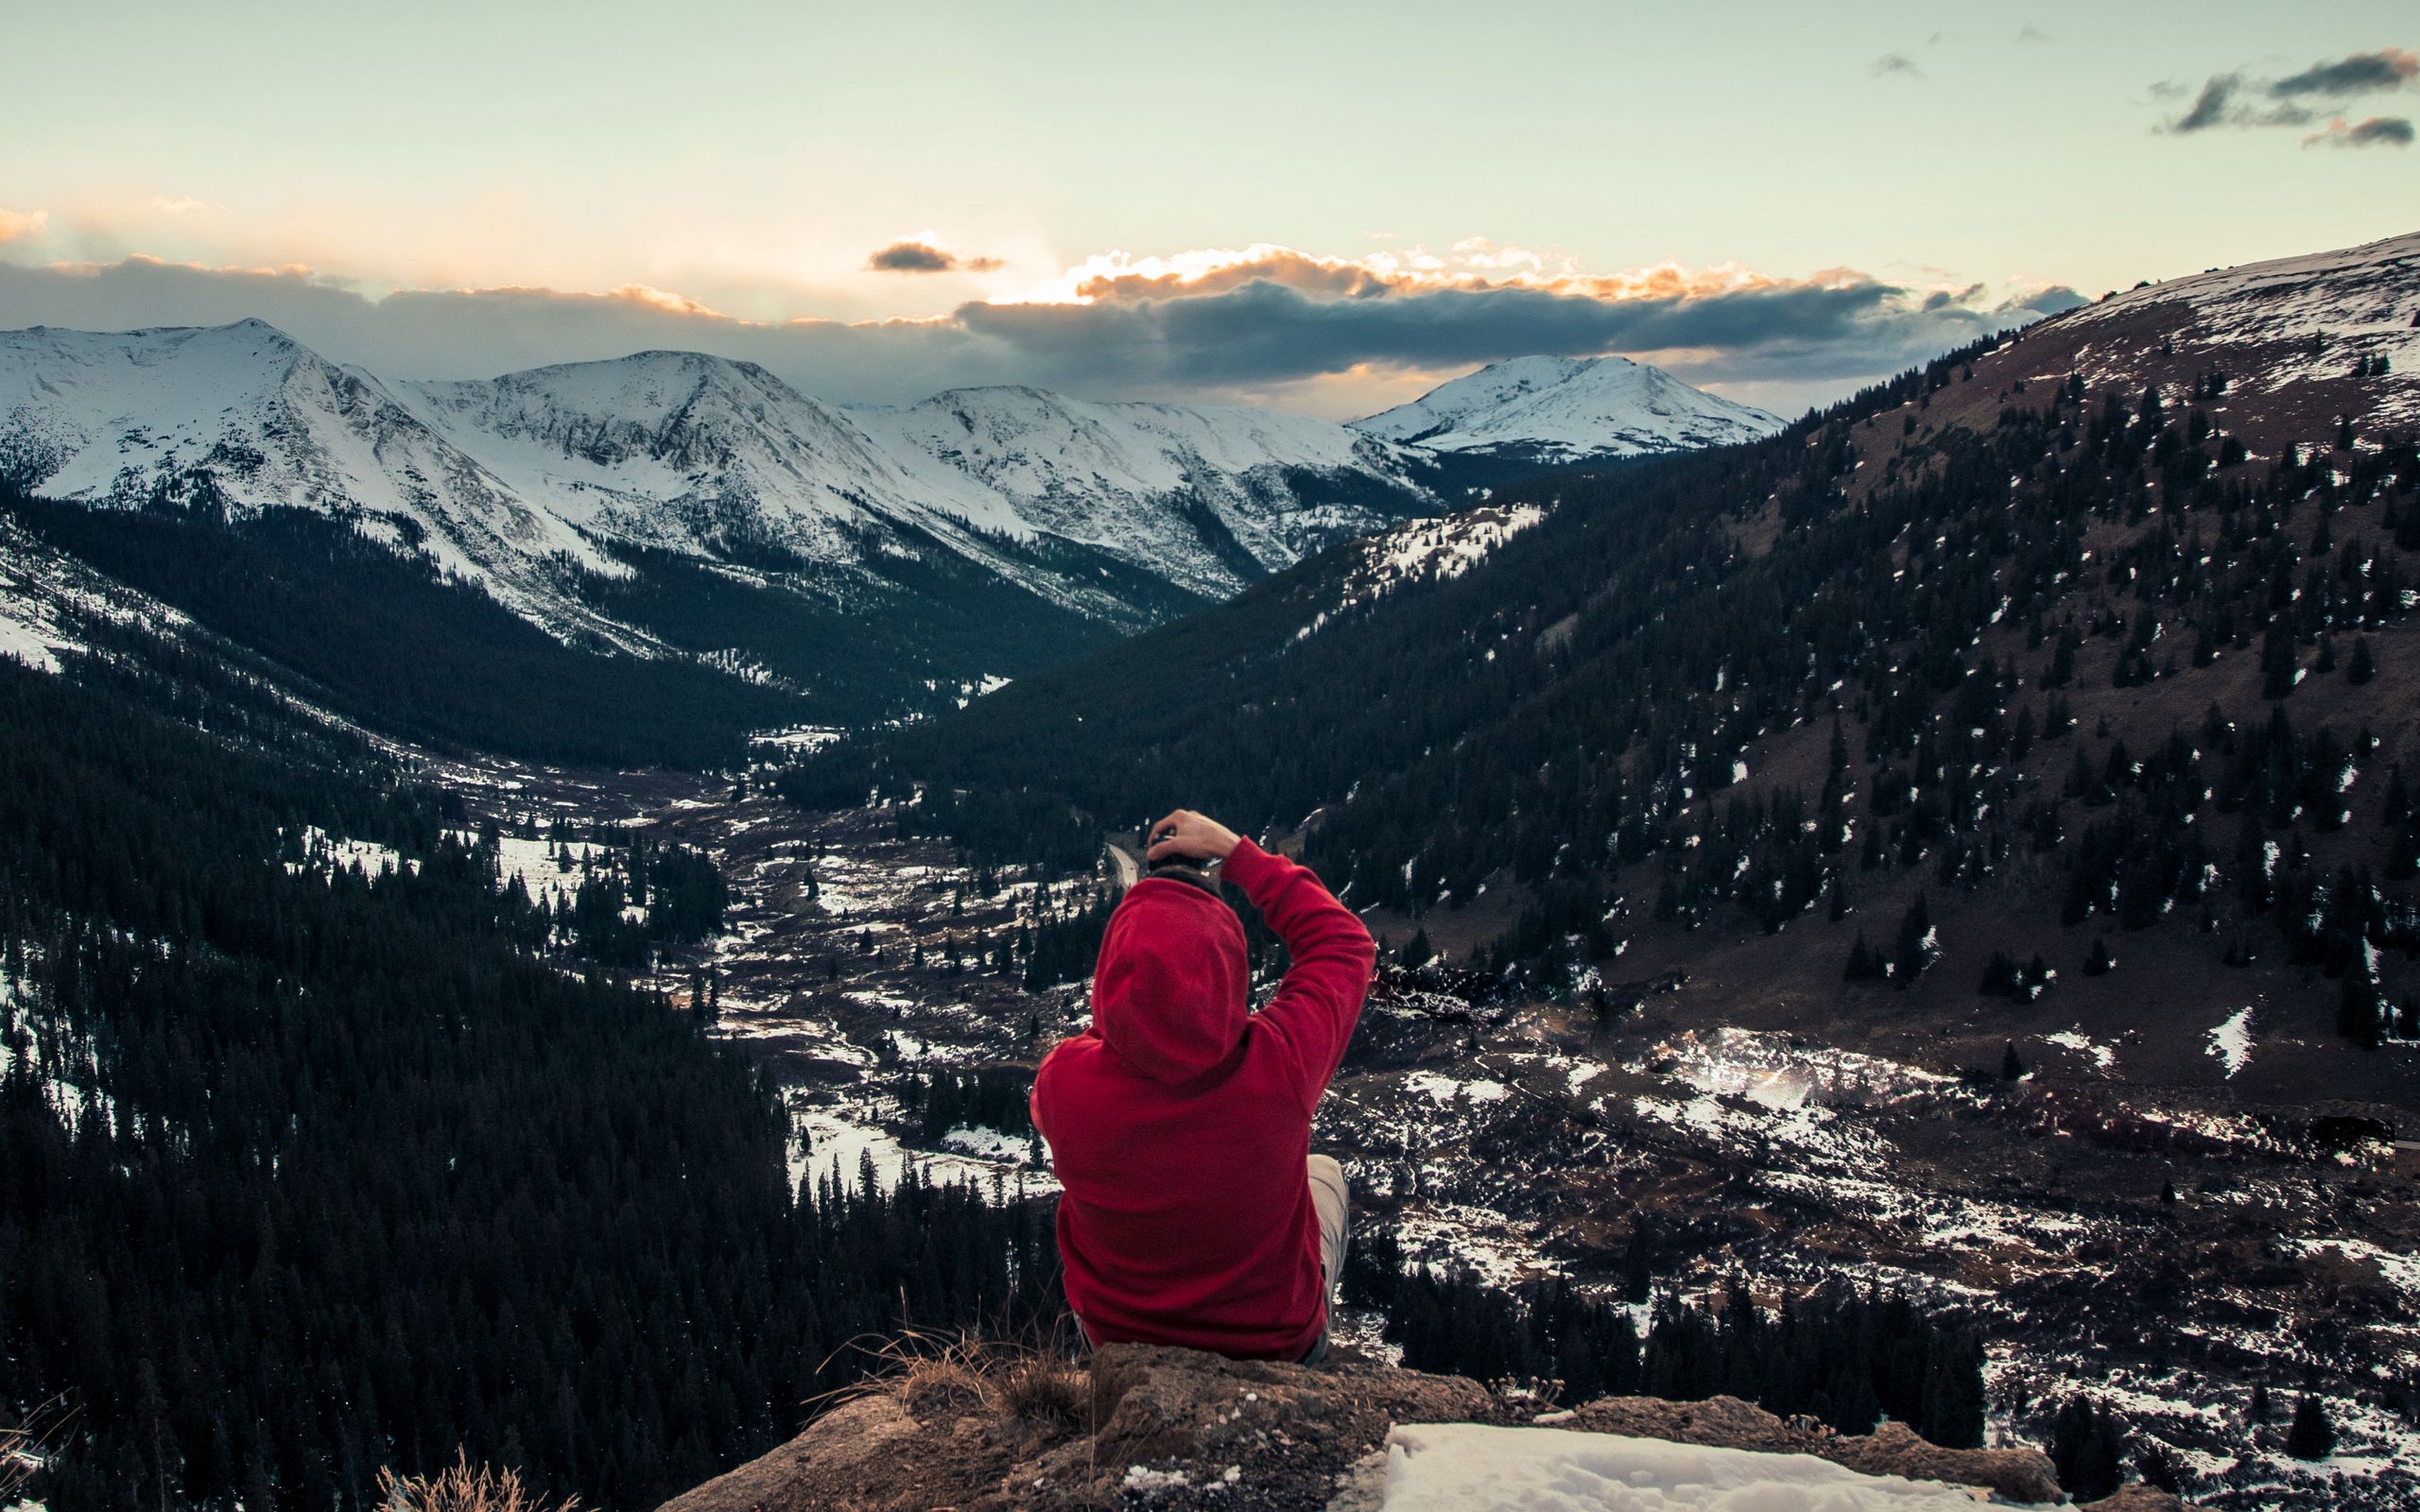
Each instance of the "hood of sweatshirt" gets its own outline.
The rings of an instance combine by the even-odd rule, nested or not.
[[[1167,878],[1146,878],[1130,888],[1110,919],[1097,964],[1093,998],[1094,1028],[1122,1060],[1151,1080],[1169,1083],[1188,1082],[1216,1069],[1233,1054],[1243,1039],[1249,1015],[1245,941],[1240,922],[1229,906],[1200,887]]]

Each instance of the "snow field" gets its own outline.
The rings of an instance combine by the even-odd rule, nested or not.
[[[1978,1498],[1963,1488],[1858,1473],[1809,1455],[1766,1453],[1546,1427],[1503,1427],[1471,1424],[1398,1426],[1388,1437],[1382,1512],[1973,1512]]]

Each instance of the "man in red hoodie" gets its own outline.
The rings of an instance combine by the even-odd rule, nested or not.
[[[1096,968],[1092,1027],[1054,1048],[1038,1071],[1030,1106],[1063,1190],[1056,1220],[1067,1297],[1088,1340],[1181,1345],[1240,1358],[1315,1359],[1324,1353],[1329,1299],[1342,1261],[1346,1228],[1345,1185],[1336,1161],[1308,1152],[1313,1110],[1340,1065],[1371,981],[1375,951],[1367,930],[1306,868],[1270,853],[1201,815],[1180,809],[1152,827],[1152,874],[1132,885],[1111,917]],[[1219,898],[1213,869],[1239,886],[1288,948],[1292,965],[1271,1001],[1257,1015],[1250,1012],[1244,936],[1235,913]]]

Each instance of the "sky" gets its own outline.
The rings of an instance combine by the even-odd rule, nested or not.
[[[112,329],[264,318],[331,357],[395,377],[473,377],[661,346],[755,359],[806,391],[843,403],[903,403],[945,387],[1020,382],[1097,397],[1255,404],[1340,418],[1377,410],[1489,361],[1534,352],[1628,354],[1744,401],[1792,413],[1979,335],[2134,283],[2420,231],[2420,18],[2408,3],[2249,4],[1526,4],[862,5],[426,0],[403,9],[217,0],[210,5],[22,0],[0,23],[15,69],[0,128],[0,324]]]

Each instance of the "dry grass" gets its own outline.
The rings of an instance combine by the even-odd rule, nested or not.
[[[918,1418],[984,1414],[1065,1428],[1087,1420],[1092,1406],[1090,1375],[1073,1360],[1065,1340],[1052,1333],[1009,1340],[968,1333],[942,1334],[912,1330],[860,1349],[879,1362],[868,1379],[834,1393],[824,1400],[846,1400],[877,1392],[894,1392]]]
[[[22,1429],[0,1429],[0,1505],[12,1505],[38,1465],[33,1454],[30,1438]]]
[[[14,1427],[0,1427],[0,1507],[14,1507],[36,1474],[46,1465],[46,1450],[75,1414],[58,1398],[39,1404]]]
[[[456,1464],[431,1476],[399,1476],[389,1468],[379,1470],[380,1512],[574,1512],[578,1505],[576,1497],[555,1504],[533,1495],[524,1486],[516,1470],[472,1466],[459,1449]]]

